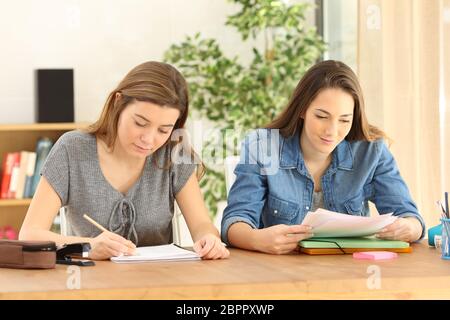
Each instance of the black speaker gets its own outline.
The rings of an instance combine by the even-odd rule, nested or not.
[[[57,122],[74,122],[74,90],[73,69],[37,69],[36,74],[36,121],[40,123]]]

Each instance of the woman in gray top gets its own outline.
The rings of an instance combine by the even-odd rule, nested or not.
[[[212,224],[202,198],[197,178],[201,176],[204,167],[184,138],[179,140],[188,114],[188,93],[186,81],[177,70],[168,64],[156,62],[146,62],[132,69],[108,97],[99,120],[84,131],[74,131],[64,134],[53,147],[40,173],[42,177],[33,198],[20,232],[20,240],[51,240],[59,244],[81,242],[90,242],[91,246],[90,258],[100,260],[123,254],[134,254],[136,246],[144,246],[166,244],[172,241],[172,219],[176,200],[185,218],[194,242],[194,250],[204,259],[228,258],[229,252],[221,243],[217,229]],[[50,231],[52,222],[60,207],[67,208],[68,236],[63,236]],[[102,232],[82,217],[87,214],[110,231]]]

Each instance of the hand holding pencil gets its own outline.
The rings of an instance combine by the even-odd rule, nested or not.
[[[128,255],[132,255],[136,253],[136,247],[133,242],[122,237],[121,236],[109,231],[101,225],[86,214],[84,214],[83,217],[103,232],[100,235],[92,239],[91,244],[91,250],[89,254],[89,258],[96,260],[105,260],[115,256]]]

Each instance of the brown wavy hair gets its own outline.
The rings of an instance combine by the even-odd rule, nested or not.
[[[301,135],[303,127],[304,117],[308,108],[312,102],[322,90],[329,88],[339,88],[351,95],[354,101],[354,106],[352,127],[345,139],[349,141],[355,141],[359,140],[368,141],[373,141],[382,138],[390,142],[390,140],[384,132],[376,127],[369,124],[365,112],[363,94],[357,77],[350,67],[340,61],[328,60],[317,63],[307,71],[297,85],[287,106],[282,113],[278,116],[270,123],[265,127],[271,129],[279,129],[282,136],[286,138],[294,135],[298,129]]]
[[[180,72],[172,66],[166,63],[153,61],[149,61],[139,65],[132,69],[109,95],[103,108],[100,118],[86,129],[87,132],[94,135],[98,138],[102,139],[109,148],[113,149],[117,137],[119,117],[127,105],[135,101],[141,101],[150,102],[162,106],[174,108],[180,111],[180,115],[175,124],[172,133],[177,129],[184,129],[185,124],[188,116],[189,106],[189,100],[188,87],[186,81]],[[158,150],[162,150],[164,146],[169,145],[171,151],[182,141],[172,141],[170,136],[164,145]],[[197,177],[200,179],[204,172],[204,165],[200,160],[197,169]],[[163,169],[167,169],[173,164],[169,156],[169,160],[164,164]],[[197,155],[190,146],[191,159],[199,159]],[[118,92],[121,96],[120,99],[115,98]],[[157,157],[154,157],[154,163],[157,164]]]

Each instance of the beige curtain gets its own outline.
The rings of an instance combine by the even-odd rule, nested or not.
[[[360,0],[358,11],[358,72],[365,95],[367,114],[370,122],[384,130],[393,140],[391,148],[404,178],[416,203],[429,228],[439,222],[439,214],[435,200],[442,199],[444,190],[450,191],[450,24],[449,20],[450,0]]]

